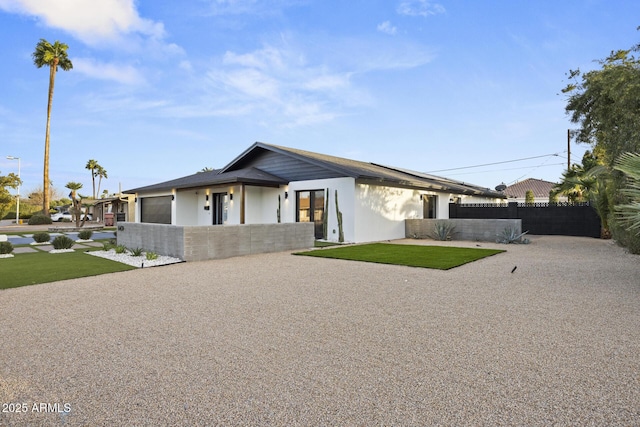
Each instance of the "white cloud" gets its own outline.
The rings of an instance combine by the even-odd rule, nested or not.
[[[414,16],[421,16],[426,17],[434,15],[441,14],[446,12],[445,8],[440,4],[431,2],[427,0],[405,0],[400,3],[397,9],[397,13],[401,15]]]
[[[112,81],[128,85],[136,85],[143,84],[145,80],[142,73],[131,65],[123,65],[104,63],[100,63],[92,59],[86,58],[79,58],[75,57],[73,61],[75,71],[93,78]]]
[[[95,44],[112,41],[118,41],[124,36],[131,34],[136,34],[153,39],[162,39],[165,35],[164,24],[140,17],[135,7],[134,0],[101,0],[97,1],[77,0],[57,0],[53,1],[31,0],[0,0],[0,8],[10,12],[33,16],[37,17],[45,25],[67,31],[87,44]]]
[[[283,8],[305,3],[308,0],[210,0],[210,4],[211,12],[215,15],[241,15],[239,14],[253,15],[276,14]]]
[[[385,21],[377,26],[377,30],[383,33],[387,34],[392,35],[396,34],[397,30],[397,29],[394,25],[393,27],[389,21]]]

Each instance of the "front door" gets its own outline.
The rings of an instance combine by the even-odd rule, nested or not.
[[[228,193],[215,193],[212,195],[213,201],[212,208],[213,210],[212,215],[213,225],[222,225],[226,219],[225,204],[225,200]]]
[[[321,239],[325,238],[323,225],[325,204],[325,190],[313,190],[309,191],[297,191],[297,222],[314,222],[315,238],[317,239]]]
[[[431,219],[436,218],[436,210],[437,196],[433,195],[423,195],[423,219],[433,218]]]

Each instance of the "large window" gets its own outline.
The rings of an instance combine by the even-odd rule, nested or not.
[[[319,239],[325,238],[323,231],[323,223],[325,203],[325,190],[311,190],[307,191],[297,191],[297,215],[296,220],[299,222],[313,222],[315,225],[315,237]]]

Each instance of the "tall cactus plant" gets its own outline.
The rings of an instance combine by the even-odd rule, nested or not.
[[[336,188],[335,193],[335,199],[336,211],[338,223],[339,236],[338,241],[341,243],[345,242],[344,241],[343,224],[342,212],[340,212],[338,202],[338,191]]]
[[[277,217],[277,223],[281,223],[281,197],[282,196],[278,195],[278,200]]]
[[[329,202],[329,188],[326,189],[325,202],[325,208],[323,214],[323,237],[326,241],[328,238],[328,224]]]

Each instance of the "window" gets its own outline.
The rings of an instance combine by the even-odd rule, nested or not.
[[[298,191],[296,200],[297,206],[297,211],[296,222],[314,222],[315,226],[315,238],[320,239],[325,238],[323,230],[323,224],[325,204],[325,190],[311,190],[309,191]]]

